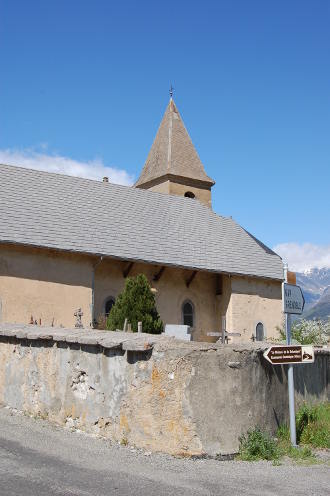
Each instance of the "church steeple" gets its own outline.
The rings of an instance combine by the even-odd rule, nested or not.
[[[134,187],[194,198],[211,207],[211,188],[215,183],[206,173],[187,131],[171,95],[170,100],[150,151],[140,176]]]

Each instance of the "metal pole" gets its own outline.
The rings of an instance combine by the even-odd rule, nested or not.
[[[296,434],[295,411],[294,387],[293,366],[291,363],[288,367],[288,384],[289,406],[290,428],[290,437],[292,446],[295,447],[297,446],[296,441]],[[291,345],[291,315],[286,313],[286,337],[287,345]]]
[[[297,446],[296,441],[296,433],[295,410],[294,387],[293,366],[292,364],[288,366],[288,385],[289,407],[290,433],[290,437],[292,446],[295,447]],[[286,313],[285,317],[286,332],[286,341],[287,345],[291,345],[291,314]],[[284,268],[284,273],[286,283],[287,281],[287,268],[288,270],[287,263]]]

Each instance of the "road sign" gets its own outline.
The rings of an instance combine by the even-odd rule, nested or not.
[[[284,313],[293,314],[298,314],[298,315],[302,314],[305,302],[303,294],[301,288],[298,286],[286,283],[284,283],[283,297],[284,307]]]
[[[274,365],[293,364],[306,364],[314,362],[314,351],[313,346],[290,345],[286,346],[281,345],[279,346],[273,346],[264,352],[264,358]]]

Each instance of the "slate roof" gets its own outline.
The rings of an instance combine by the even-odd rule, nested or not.
[[[249,234],[232,219],[220,216],[196,200],[113,184],[0,164],[0,242],[22,244],[90,254],[97,254],[121,259],[200,270],[247,275],[282,280],[283,270],[281,258]]]
[[[140,176],[134,186],[139,187],[161,177],[169,175],[182,177],[203,182],[210,186],[216,184],[207,174],[188,133],[185,127],[174,101],[171,98],[146,161]]]

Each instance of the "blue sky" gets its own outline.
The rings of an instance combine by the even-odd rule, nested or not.
[[[213,207],[219,214],[230,215],[269,246],[276,246],[295,268],[305,268],[310,265],[330,265],[330,92],[330,2],[326,0],[285,0],[169,1],[41,0],[0,0],[0,159],[7,162],[45,168],[100,177],[106,169],[114,180],[127,183],[138,177],[169,99],[168,91],[171,81],[175,89],[174,98],[208,174],[216,180],[213,195]]]

